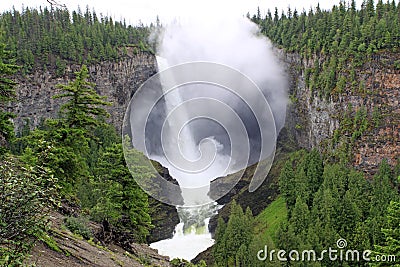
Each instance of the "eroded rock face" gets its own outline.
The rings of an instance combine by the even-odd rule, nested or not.
[[[152,223],[155,227],[150,230],[150,235],[148,236],[147,241],[149,244],[155,242],[166,239],[172,238],[173,236],[176,225],[180,222],[180,219],[176,207],[161,202],[151,197],[150,196],[149,201],[151,207],[150,214],[152,218]],[[160,174],[165,180],[177,185],[179,184],[174,178],[169,175],[168,169],[157,164],[155,169],[159,169]],[[183,205],[183,197],[181,200]]]
[[[400,152],[400,70],[395,68],[393,63],[399,55],[388,53],[383,53],[374,57],[371,61],[363,65],[357,73],[357,81],[364,84],[363,89],[359,89],[359,83],[356,90],[347,85],[343,91],[328,99],[323,99],[316,94],[317,89],[313,92],[305,86],[303,73],[299,70],[301,65],[310,66],[314,60],[306,62],[300,61],[297,55],[289,54],[281,54],[289,66],[288,68],[291,73],[291,93],[293,101],[288,111],[286,126],[291,132],[299,146],[307,149],[315,147],[320,150],[333,149],[327,146],[328,139],[332,138],[335,131],[341,127],[342,115],[349,110],[351,105],[353,114],[362,108],[366,110],[369,127],[355,142],[353,149],[353,166],[371,175],[375,173],[383,159],[387,159],[389,164],[394,166],[399,158]],[[379,122],[374,121],[374,111],[380,114]],[[348,131],[344,134],[352,135],[352,131]]]
[[[131,97],[141,84],[151,76],[156,73],[156,61],[153,55],[145,52],[141,52],[136,55],[127,56],[117,61],[107,61],[96,64],[88,65],[90,81],[96,84],[95,90],[101,95],[106,97],[113,104],[105,109],[111,114],[108,122],[113,124],[119,131],[121,130],[124,114]],[[51,98],[62,91],[57,88],[57,84],[66,84],[75,78],[74,72],[78,71],[81,65],[72,64],[67,66],[66,71],[66,75],[62,77],[57,77],[55,71],[49,70],[44,72],[41,70],[37,70],[32,73],[25,76],[20,75],[16,75],[15,79],[18,83],[16,88],[17,96],[17,102],[9,106],[9,110],[16,114],[14,121],[17,133],[28,120],[30,129],[37,127],[44,118],[53,118],[57,117],[62,100]]]

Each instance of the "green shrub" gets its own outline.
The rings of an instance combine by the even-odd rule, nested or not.
[[[20,266],[28,254],[37,236],[46,231],[46,218],[50,209],[57,204],[58,197],[56,184],[57,180],[44,168],[39,166],[33,167],[27,166],[20,162],[17,158],[8,157],[0,162],[0,266]],[[46,150],[42,153],[46,154]]]
[[[182,259],[176,258],[175,258],[170,261],[171,265],[175,267],[206,267],[207,265],[204,260],[201,260],[198,264],[194,264]]]
[[[395,69],[400,69],[400,60],[398,60],[394,62],[394,65]]]
[[[88,225],[89,222],[88,218],[84,217],[66,217],[64,221],[65,226],[69,229],[72,233],[77,234],[88,240],[93,237],[93,234]]]

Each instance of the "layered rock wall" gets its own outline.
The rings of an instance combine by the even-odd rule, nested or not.
[[[135,55],[127,56],[117,61],[107,61],[96,64],[89,65],[88,68],[90,77],[89,81],[96,84],[95,90],[102,96],[106,96],[112,105],[106,108],[111,115],[108,119],[109,122],[115,125],[118,130],[121,130],[125,110],[133,94],[140,86],[145,81],[151,76],[156,73],[156,62],[155,58],[151,53],[141,52]],[[43,70],[35,70],[32,74],[24,75],[16,75],[15,79],[18,84],[16,88],[17,96],[17,102],[10,105],[9,110],[15,113],[16,117],[14,121],[17,132],[28,122],[31,129],[37,127],[44,118],[52,118],[57,117],[62,100],[51,98],[62,91],[56,87],[59,84],[66,84],[75,78],[74,72],[78,71],[81,65],[71,64],[66,67],[66,75],[58,78],[54,71],[50,70],[43,72]]]
[[[367,112],[368,129],[362,133],[361,137],[356,139],[352,151],[352,162],[355,167],[369,174],[374,174],[383,159],[387,159],[390,165],[394,166],[400,158],[400,71],[394,64],[398,54],[386,52],[375,56],[356,71],[356,83],[352,87],[349,83],[341,93],[337,93],[327,99],[318,95],[318,89],[312,91],[305,85],[302,67],[309,66],[314,60],[307,62],[302,61],[294,54],[285,54],[281,55],[287,63],[291,78],[291,86],[290,91],[292,102],[289,109],[286,124],[297,144],[301,147],[309,149],[315,147],[323,151],[327,149],[336,149],[335,145],[329,145],[336,131],[340,130],[340,134],[352,136],[353,132],[349,127],[344,125],[343,120],[346,113],[354,115],[359,109],[363,109]],[[357,129],[357,124],[352,127]]]

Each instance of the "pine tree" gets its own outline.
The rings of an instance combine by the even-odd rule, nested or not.
[[[5,46],[4,44],[0,44],[0,103],[3,102],[7,102],[14,99],[15,95],[15,91],[14,86],[17,84],[9,77],[17,71],[19,67],[16,65],[9,62],[10,60],[10,53],[5,50]]]
[[[105,97],[99,96],[95,90],[94,91],[95,84],[88,81],[88,70],[84,64],[80,71],[76,72],[76,79],[67,85],[58,85],[65,93],[54,96],[54,98],[67,98],[67,103],[62,105],[61,109],[64,113],[64,120],[68,128],[86,128],[100,125],[101,121],[97,118],[109,116],[104,107],[111,104],[105,100]]]
[[[64,127],[58,120],[49,119],[45,121],[42,129],[36,129],[27,136],[21,138],[25,149],[22,156],[27,164],[34,165],[42,165],[51,170],[58,179],[62,197],[69,199],[75,199],[77,185],[88,178],[90,174],[85,158],[88,152],[88,140],[85,136],[84,132],[80,129],[72,129]],[[46,158],[38,157],[47,147],[51,147],[50,152]]]
[[[375,245],[376,254],[388,256],[393,254],[396,258],[396,263],[393,262],[387,263],[378,264],[378,266],[394,266],[400,266],[398,259],[400,258],[400,202],[391,201],[387,209],[386,219],[388,225],[381,230],[384,236],[385,241],[383,245]]]
[[[229,262],[230,258],[235,259],[236,252],[244,243],[247,247],[251,240],[251,227],[247,224],[245,216],[242,209],[240,205],[239,206],[234,200],[231,205],[231,212],[230,216],[225,232],[227,256]]]
[[[252,233],[253,229],[252,224],[253,219],[250,209],[246,209],[246,214],[240,206],[234,200],[231,204],[231,211],[227,225],[221,219],[218,221],[218,225],[216,232],[216,245],[213,252],[216,262],[218,266],[246,266],[244,265],[234,265],[238,262],[247,262],[248,258],[244,255],[247,250],[252,238]],[[239,257],[237,253],[240,253]]]
[[[92,210],[94,218],[98,221],[107,221],[121,230],[130,232],[136,241],[145,242],[147,236],[151,227],[151,219],[149,213],[149,206],[147,194],[138,186],[126,165],[124,156],[121,144],[115,144],[105,149],[100,157],[97,170],[96,169],[98,182],[97,191],[100,196],[95,207]],[[146,173],[139,173],[136,175],[146,175]]]
[[[385,216],[385,212],[390,202],[394,200],[398,200],[398,196],[395,191],[391,184],[392,177],[392,173],[389,165],[385,159],[381,164],[378,173],[374,177],[372,194],[371,198],[370,215],[370,227],[372,236],[374,243],[378,243],[382,240],[382,236],[380,230],[384,226],[384,222],[381,218]]]
[[[303,198],[298,197],[296,201],[295,207],[293,209],[291,216],[290,222],[293,227],[296,234],[301,234],[305,233],[308,228],[309,220],[309,212],[310,214],[307,204],[301,199]]]
[[[235,265],[235,266],[239,267],[244,266],[249,266],[250,258],[251,257],[249,254],[248,247],[244,244],[242,244],[239,248],[236,254]]]
[[[227,262],[226,261],[226,255],[225,236],[226,224],[222,218],[223,217],[219,217],[217,221],[217,226],[214,239],[215,239],[215,244],[213,248],[213,254],[215,261],[218,265],[219,266],[223,266],[223,263]]]
[[[316,192],[317,192],[323,180],[322,179],[323,172],[324,168],[323,163],[321,157],[319,153],[316,149],[314,149],[305,157],[304,162],[305,166],[304,166],[307,177],[308,183],[308,187],[311,192],[311,196]],[[308,199],[307,200],[307,205],[311,206],[312,202],[312,197]]]
[[[293,208],[296,201],[295,186],[294,182],[295,178],[294,171],[292,166],[292,162],[288,160],[285,164],[283,168],[279,177],[279,186],[281,194],[284,196],[288,207],[289,209]]]

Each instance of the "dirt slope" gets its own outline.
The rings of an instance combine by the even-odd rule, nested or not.
[[[133,267],[140,266],[160,266],[165,267],[170,266],[169,258],[159,255],[156,250],[152,249],[144,244],[131,244],[131,251],[129,252],[114,244],[103,246],[92,241],[83,240],[80,236],[75,235],[63,226],[63,222],[64,216],[59,213],[53,212],[50,217],[51,225],[51,230],[49,236],[55,241],[56,246],[49,245],[44,242],[38,242],[31,252],[31,256],[27,262],[28,266],[31,265],[38,267],[56,267],[65,266],[69,267],[88,266],[104,267],[125,266]]]

